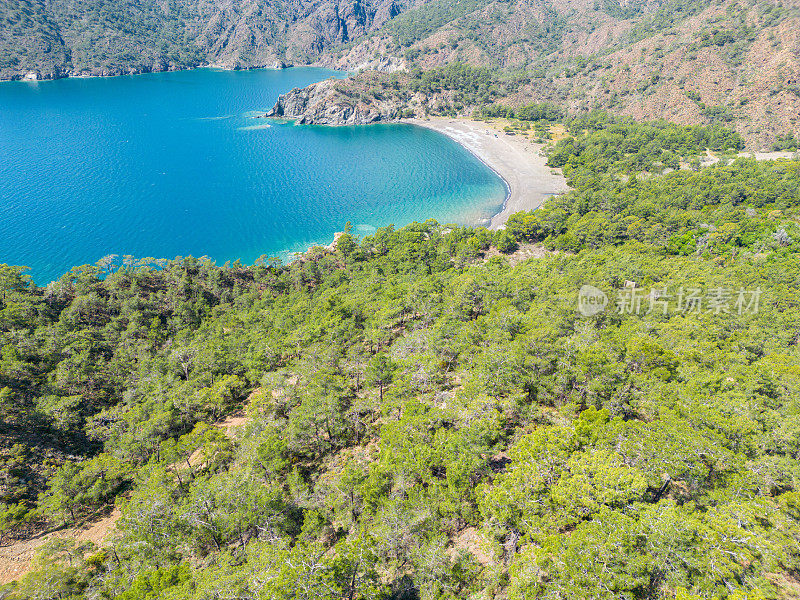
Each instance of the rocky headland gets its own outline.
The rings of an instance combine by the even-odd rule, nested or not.
[[[296,88],[279,97],[275,105],[265,116],[290,119],[299,124],[342,125],[362,125],[380,122],[395,121],[403,117],[416,116],[417,112],[410,108],[408,102],[397,96],[390,95],[377,97],[367,94],[353,86],[352,81],[330,79],[302,88]]]

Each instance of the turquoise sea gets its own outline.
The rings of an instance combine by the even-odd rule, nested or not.
[[[499,211],[506,193],[503,181],[466,150],[439,133],[408,125],[330,128],[277,123],[253,117],[271,107],[280,93],[339,74],[321,69],[297,68],[284,70],[222,71],[211,69],[99,79],[73,79],[39,82],[0,83],[0,262],[27,266],[40,286],[58,277],[75,265],[93,263],[108,253],[141,257],[209,256],[219,263],[237,259],[250,264],[262,254],[289,257],[315,243],[328,243],[349,219],[357,234],[365,235],[382,226],[435,218],[443,223],[475,224]]]

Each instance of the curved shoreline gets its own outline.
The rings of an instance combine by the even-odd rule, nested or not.
[[[466,149],[485,166],[494,173],[503,183],[506,189],[506,194],[500,210],[488,219],[487,227],[491,229],[491,224],[494,218],[501,214],[506,208],[512,195],[512,186],[503,174],[482,156],[476,153],[474,149],[449,132],[444,130],[442,126],[415,118],[411,120],[400,121],[400,123],[405,123],[432,130],[445,135]]]
[[[516,212],[533,210],[539,207],[548,197],[570,191],[560,169],[554,169],[546,165],[546,158],[540,152],[544,144],[531,143],[525,136],[509,136],[502,130],[489,123],[464,119],[431,117],[427,119],[414,118],[391,122],[390,124],[405,124],[426,128],[445,135],[463,147],[500,178],[506,187],[506,196],[500,211],[492,216],[486,227],[491,230],[503,229],[508,218]],[[313,244],[304,251],[294,252],[290,261],[305,257],[316,248],[333,251],[340,232],[336,232],[330,244]]]
[[[463,119],[432,117],[428,119],[405,119],[400,122],[427,128],[444,134],[464,147],[503,180],[507,189],[507,195],[501,210],[491,218],[488,228],[493,230],[502,229],[510,215],[520,211],[529,211],[538,208],[548,197],[569,191],[566,180],[559,170],[547,167],[546,158],[539,153],[543,145],[530,142],[527,137],[520,135],[507,135],[501,130],[488,123]]]

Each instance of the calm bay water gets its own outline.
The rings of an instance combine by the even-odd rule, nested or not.
[[[271,107],[280,93],[335,75],[323,69],[301,68],[282,71],[261,70],[240,72],[202,70],[101,79],[73,79],[38,83],[16,82],[0,84],[0,262],[27,266],[39,285],[57,278],[74,265],[93,263],[106,254],[130,254],[141,257],[209,256],[219,262],[238,259],[250,264],[261,254],[290,256],[314,243],[328,243],[349,219],[359,235],[369,234],[377,227],[435,218],[443,223],[474,224],[498,211],[506,194],[503,182],[470,153],[440,133],[405,125],[329,128],[280,124],[253,117]]]

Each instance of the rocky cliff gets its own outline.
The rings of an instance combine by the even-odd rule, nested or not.
[[[266,117],[277,117],[291,119],[300,124],[341,125],[358,125],[397,120],[405,114],[411,117],[412,111],[407,108],[407,104],[397,97],[378,97],[364,92],[359,80],[345,81],[331,79],[303,88],[296,88],[280,96],[274,107],[267,113]]]

